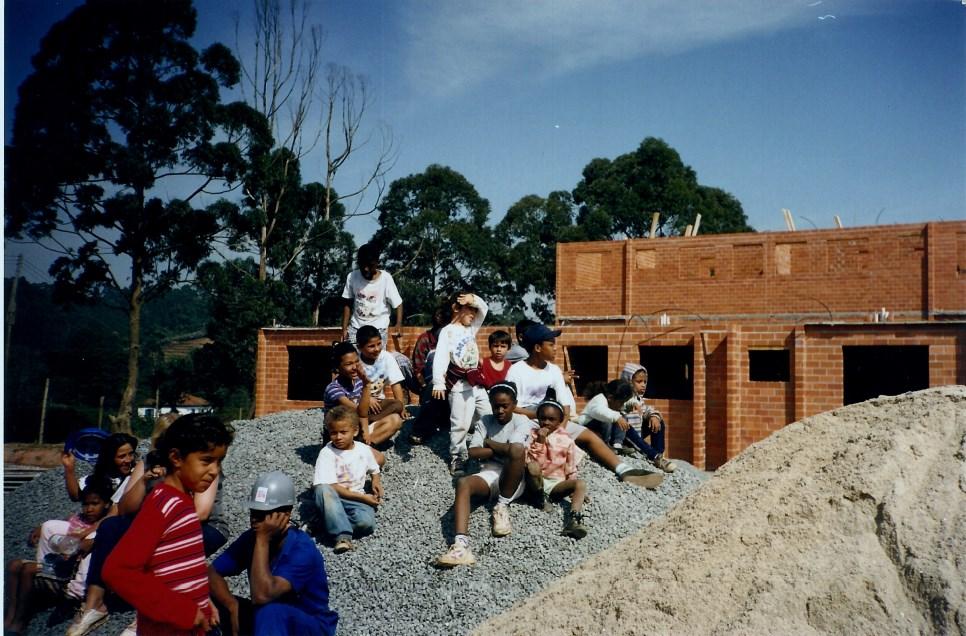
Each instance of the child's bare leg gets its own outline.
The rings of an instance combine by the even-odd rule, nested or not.
[[[370,440],[371,444],[380,444],[385,442],[395,435],[401,429],[403,421],[398,413],[387,413],[384,409],[376,418],[372,419],[373,427],[370,433]]]
[[[589,429],[584,431],[574,440],[591,455],[609,469],[616,472],[617,467],[622,462],[619,458],[600,436]]]
[[[89,584],[87,587],[83,610],[96,609],[101,612],[107,612],[107,608],[104,602],[105,592],[105,588],[99,585],[93,584]]]
[[[20,573],[25,563],[19,559],[11,562],[8,566],[6,574],[5,587],[7,598],[5,609],[5,615],[4,624],[5,630],[9,628],[17,610],[18,600],[18,594],[20,579]]]
[[[550,498],[554,500],[562,499],[574,492],[578,483],[582,480],[563,480],[556,485],[549,494]]]
[[[374,457],[380,469],[384,466],[386,460],[385,455],[381,452],[374,448],[370,447],[370,450]]]
[[[485,480],[475,475],[471,475],[459,479],[457,483],[454,502],[454,535],[467,535],[469,519],[471,508],[471,500],[472,496],[490,497],[490,487]]]
[[[504,466],[500,476],[500,495],[508,499],[513,497],[517,490],[522,479],[526,465],[525,451],[523,446],[519,444],[511,444],[509,455],[504,463]]]
[[[573,512],[581,512],[584,504],[587,491],[586,481],[580,479],[576,479],[574,488],[571,494],[571,508]]]
[[[402,415],[405,405],[400,400],[392,399],[385,399],[380,402],[381,409],[377,416],[379,418],[384,417],[391,414]]]
[[[26,622],[26,613],[30,604],[30,600],[33,590],[33,578],[40,569],[40,564],[28,562],[22,562],[17,571],[17,579],[16,590],[10,590],[16,595],[11,599],[14,604],[10,616],[5,618],[5,628],[15,632],[21,632]]]

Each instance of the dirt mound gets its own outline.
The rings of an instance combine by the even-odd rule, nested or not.
[[[714,477],[662,519],[592,559],[523,604],[481,626],[476,634],[799,634],[966,633],[966,387],[958,386],[878,399],[824,413],[793,424],[752,447],[720,469]]]

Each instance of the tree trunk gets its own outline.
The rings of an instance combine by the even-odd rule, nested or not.
[[[320,302],[316,300],[312,313],[312,325],[318,328],[319,324],[320,306]]]
[[[259,267],[258,280],[262,282],[266,280],[267,274],[267,228],[264,224],[261,228],[261,238],[259,246]]]
[[[132,434],[131,419],[138,380],[140,343],[140,314],[142,306],[142,281],[135,265],[128,311],[129,317],[129,331],[128,378],[116,417],[112,419],[111,431]]]

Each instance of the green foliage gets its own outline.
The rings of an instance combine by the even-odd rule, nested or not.
[[[500,297],[503,307],[503,320],[511,324],[528,314],[548,322],[553,320],[552,302],[555,295],[556,271],[556,243],[583,239],[583,229],[574,225],[575,207],[570,193],[557,191],[544,198],[534,195],[525,196],[511,207],[495,229],[495,234],[501,246],[505,265],[501,270],[502,287]]]
[[[612,160],[600,158],[592,160],[584,169],[582,178],[573,191],[574,201],[580,205],[578,220],[588,241],[624,237],[643,237],[649,233],[652,212],[661,212],[660,235],[681,234],[688,223],[693,223],[697,212],[702,214],[701,233],[752,231],[739,202],[725,191],[699,185],[695,171],[683,162],[677,152],[662,140],[648,136],[634,152],[622,155]]]
[[[20,87],[8,157],[6,217],[8,233],[44,242],[62,253],[51,268],[58,301],[94,300],[110,287],[123,296],[129,327],[128,380],[118,412],[117,428],[126,429],[136,387],[141,303],[175,286],[210,253],[210,240],[218,230],[217,210],[198,206],[190,202],[213,180],[235,181],[243,169],[246,151],[255,151],[269,142],[265,120],[242,104],[221,105],[219,91],[238,82],[239,66],[225,46],[215,45],[199,54],[190,43],[197,22],[190,0],[108,2],[91,0],[51,28],[33,59],[34,71]],[[159,194],[171,178],[171,188],[193,188],[188,195],[165,200]]]
[[[492,229],[486,226],[490,205],[463,176],[450,168],[433,164],[423,172],[394,181],[380,206],[380,228],[373,239],[383,247],[383,266],[393,274],[404,301],[407,315],[416,316],[414,324],[428,324],[430,315],[442,297],[460,290],[469,289],[490,301],[499,289],[495,275],[495,259],[499,252]]]

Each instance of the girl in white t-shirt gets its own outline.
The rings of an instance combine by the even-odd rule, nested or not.
[[[474,422],[482,416],[491,412],[486,391],[481,387],[473,385],[466,380],[466,372],[480,365],[480,355],[476,335],[488,311],[486,302],[472,293],[459,293],[452,299],[452,321],[440,330],[433,362],[433,398],[440,400],[448,398],[450,409],[450,474],[455,475],[464,473],[468,433]]]

